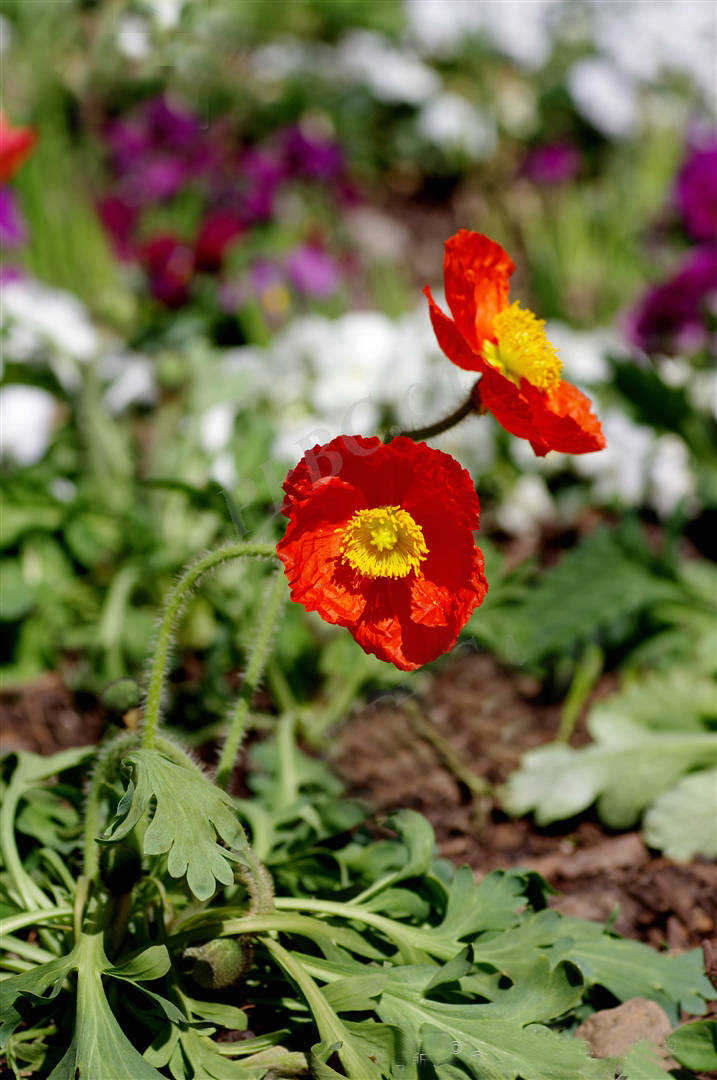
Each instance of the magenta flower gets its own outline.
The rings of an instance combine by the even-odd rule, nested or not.
[[[675,187],[675,200],[687,231],[696,240],[717,240],[717,140],[708,145],[693,150],[682,167],[677,177]]]
[[[704,245],[695,249],[671,278],[650,288],[637,307],[629,313],[626,327],[629,339],[647,354],[660,353],[672,354],[696,352],[710,343],[706,314],[717,298],[717,245]]]
[[[580,171],[582,163],[582,158],[579,150],[572,144],[566,141],[557,141],[537,147],[528,153],[523,163],[521,171],[529,180],[540,185],[556,185],[574,179]]]
[[[304,244],[293,250],[286,259],[286,268],[290,279],[297,291],[309,297],[324,298],[334,294],[340,282],[339,269],[334,259],[316,245]]]
[[[14,195],[11,189],[7,187],[0,187],[0,245],[4,248],[18,248],[23,246],[27,238],[25,223],[20,212]]]

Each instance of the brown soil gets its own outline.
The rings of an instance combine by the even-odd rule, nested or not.
[[[702,858],[680,866],[646,848],[638,831],[613,833],[590,814],[546,828],[537,828],[529,818],[512,820],[501,812],[493,795],[471,792],[471,772],[495,788],[517,767],[524,751],[556,737],[560,707],[536,702],[538,687],[502,670],[489,655],[473,653],[450,662],[434,678],[422,699],[381,698],[355,716],[342,732],[334,764],[354,795],[367,799],[380,812],[400,806],[413,808],[424,814],[434,826],[441,853],[456,863],[468,863],[480,876],[497,867],[523,866],[537,870],[559,891],[550,904],[566,914],[604,921],[620,906],[614,928],[623,935],[681,951],[714,938],[717,926],[717,867]],[[604,677],[591,700],[615,690],[614,677]],[[571,742],[577,746],[588,740],[584,727],[580,724]]]

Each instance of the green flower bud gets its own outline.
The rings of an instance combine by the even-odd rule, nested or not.
[[[183,957],[186,973],[204,989],[222,989],[235,983],[250,966],[252,957],[251,943],[247,937],[237,938],[224,937],[211,940],[200,946],[190,947],[184,950]]]

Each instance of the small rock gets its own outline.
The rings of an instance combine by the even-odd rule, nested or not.
[[[586,1040],[594,1057],[599,1058],[618,1057],[624,1055],[634,1044],[646,1040],[655,1044],[660,1065],[667,1071],[676,1065],[666,1050],[665,1041],[672,1028],[668,1016],[656,1002],[638,996],[614,1008],[598,1012],[589,1017],[575,1032],[575,1036]]]

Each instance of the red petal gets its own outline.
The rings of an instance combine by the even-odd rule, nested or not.
[[[430,317],[439,346],[446,356],[459,367],[465,370],[482,371],[486,365],[482,358],[467,342],[452,319],[447,317],[433,299],[430,288],[426,286],[423,291],[428,300]]]
[[[284,536],[277,545],[277,552],[284,565],[290,587],[292,600],[303,605],[307,611],[317,611],[327,622],[345,625],[356,622],[364,609],[365,599],[360,590],[349,588],[345,576],[337,573],[337,568],[341,570],[340,555],[341,538],[339,531],[357,509],[355,490],[335,480],[331,487],[323,489],[310,500],[296,505]]]
[[[30,128],[12,128],[6,125],[4,119],[0,116],[0,182],[4,182],[12,176],[29,154],[36,140],[35,132]]]
[[[514,269],[514,264],[502,247],[484,235],[464,229],[452,236],[445,244],[444,277],[446,299],[460,333],[476,351],[485,339],[494,340],[492,328],[495,315],[507,306],[510,276]]]
[[[549,449],[572,454],[578,454],[602,450],[606,444],[600,421],[592,411],[590,400],[576,387],[563,380],[552,392],[540,391],[528,384],[524,384],[526,397],[532,410],[534,424],[539,434],[539,445],[547,445]],[[534,446],[536,453],[542,452]]]
[[[479,382],[479,393],[482,406],[492,413],[500,424],[510,433],[521,438],[528,439],[533,443],[536,454],[544,455],[550,447],[546,445],[542,451],[535,447],[541,443],[541,434],[536,426],[532,409],[521,388],[494,368],[490,369]],[[529,385],[523,380],[523,385]]]

